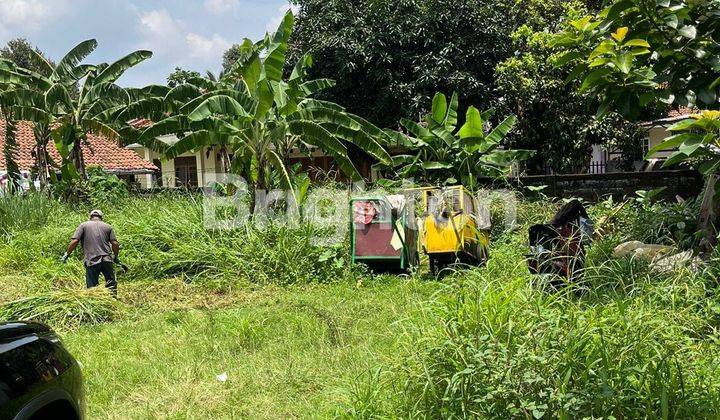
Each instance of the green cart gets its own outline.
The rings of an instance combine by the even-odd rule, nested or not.
[[[412,201],[401,195],[374,197],[361,197],[351,199],[349,207],[350,215],[351,255],[353,263],[362,263],[374,270],[399,271],[407,271],[418,264],[419,258],[417,243],[417,230],[414,225],[415,221],[412,209]]]

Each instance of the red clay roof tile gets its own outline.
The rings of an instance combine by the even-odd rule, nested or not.
[[[113,173],[136,173],[149,172],[159,170],[156,166],[142,158],[136,152],[120,147],[115,143],[101,136],[88,135],[88,145],[82,145],[83,155],[87,166],[96,166]],[[16,135],[19,149],[16,159],[20,169],[29,171],[33,168],[35,161],[33,154],[35,143],[32,122],[19,121]],[[51,140],[49,147],[49,154],[56,164],[60,164],[60,156]],[[4,147],[5,135],[5,120],[0,118],[0,151]],[[0,170],[5,170],[4,160],[0,158]]]

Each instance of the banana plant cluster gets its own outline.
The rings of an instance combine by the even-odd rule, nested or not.
[[[12,83],[0,83],[0,112],[4,120],[4,133],[3,155],[8,181],[7,188],[8,192],[13,193],[19,189],[21,181],[21,176],[19,167],[16,160],[19,151],[19,147],[17,141],[17,122],[13,110],[12,104],[9,98],[15,87]],[[13,63],[6,60],[0,60],[0,69],[12,69]]]
[[[434,97],[430,114],[429,112],[420,123],[405,119],[400,121],[408,134],[397,132],[393,134],[395,141],[413,154],[394,156],[392,165],[400,176],[434,184],[455,184],[459,182],[468,187],[474,187],[479,176],[501,177],[509,174],[513,163],[528,159],[533,153],[528,150],[506,150],[501,147],[502,141],[516,122],[515,116],[508,116],[492,129],[487,130],[490,118],[494,115],[494,108],[481,113],[475,106],[470,106],[467,111],[464,124],[458,128],[458,94],[453,94],[449,102],[444,94],[438,92]]]
[[[289,76],[284,78],[288,43],[293,27],[293,15],[288,11],[276,32],[255,43],[246,39],[242,45],[240,59],[216,81],[208,78],[194,78],[167,91],[164,96],[145,97],[132,104],[116,118],[121,122],[140,116],[156,121],[153,125],[137,133],[135,138],[138,142],[171,158],[190,151],[195,151],[218,146],[228,171],[241,175],[254,190],[271,187],[272,179],[280,177],[282,187],[293,190],[293,181],[288,170],[288,159],[293,149],[308,150],[316,147],[334,158],[340,169],[353,180],[362,179],[349,154],[347,143],[352,143],[382,163],[389,164],[392,159],[383,146],[387,135],[369,122],[344,110],[340,105],[311,98],[315,94],[334,85],[327,79],[307,80],[312,58],[306,55],[297,63]],[[158,139],[168,135],[177,135],[177,142],[170,145]]]
[[[2,93],[2,106],[10,110],[15,118],[33,122],[37,146],[37,158],[41,160],[40,177],[48,174],[49,158],[46,147],[52,138],[62,160],[61,169],[63,180],[73,180],[85,177],[85,164],[81,146],[87,143],[88,134],[100,135],[114,141],[120,142],[119,126],[113,126],[113,116],[128,105],[131,99],[130,92],[114,83],[125,71],[153,55],[148,51],[136,51],[111,64],[88,65],[80,63],[97,48],[97,41],[92,39],[80,43],[68,52],[54,67],[39,54],[31,50],[35,63],[47,76],[16,66],[8,61],[0,61],[0,84],[11,87]]]

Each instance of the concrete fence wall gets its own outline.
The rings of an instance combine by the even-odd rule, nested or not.
[[[703,183],[702,174],[694,170],[675,170],[673,171],[635,172],[625,172],[594,174],[551,175],[526,176],[510,180],[512,187],[519,188],[526,186],[548,186],[543,191],[545,195],[556,197],[581,197],[590,201],[598,201],[611,195],[616,199],[621,199],[628,196],[634,196],[637,190],[648,190],[665,187],[662,197],[671,199],[677,196],[688,198],[701,194]],[[485,183],[494,187],[502,187],[497,182],[487,179]]]

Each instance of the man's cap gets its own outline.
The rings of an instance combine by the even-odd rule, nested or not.
[[[103,218],[103,213],[101,210],[95,209],[90,212],[89,215],[90,218],[96,217]]]

